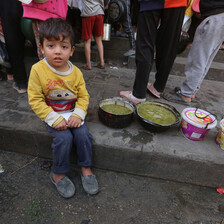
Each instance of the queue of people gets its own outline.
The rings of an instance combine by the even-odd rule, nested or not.
[[[72,27],[66,20],[67,8],[67,0],[56,1],[28,1],[22,0],[22,5],[16,0],[1,0],[0,5],[0,15],[7,48],[12,68],[13,80],[13,88],[20,93],[28,92],[29,104],[38,117],[44,122],[46,128],[53,138],[52,147],[54,168],[50,175],[50,179],[62,197],[69,198],[75,194],[75,186],[67,175],[69,171],[70,154],[73,144],[77,147],[78,164],[81,168],[81,182],[86,193],[93,195],[99,192],[98,180],[91,170],[92,162],[92,136],[89,132],[85,122],[89,101],[89,96],[82,73],[79,69],[68,60],[74,53],[74,35]],[[163,93],[173,64],[176,56],[186,7],[188,0],[166,0],[162,3],[155,0],[139,0],[140,10],[138,17],[136,49],[136,72],[133,90],[120,92],[121,96],[136,104],[145,101],[147,90],[157,98],[163,97],[168,100],[188,104],[194,97],[207,73],[213,59],[224,40],[224,2],[220,0],[200,0],[200,10],[204,19],[197,29],[189,55],[185,73],[186,79],[179,89],[167,94]],[[82,20],[82,38],[84,38],[86,62],[84,69],[91,70],[90,54],[92,33],[94,35],[100,58],[99,68],[104,69],[103,45],[102,41],[103,29],[103,18],[105,6],[103,0],[82,0],[82,10],[81,14]],[[33,65],[28,80],[24,62],[24,37],[20,28],[19,20],[22,16],[22,11],[24,17],[32,19],[33,28],[36,40],[38,56],[40,61]],[[156,51],[156,65],[157,71],[154,84],[148,82],[149,76],[154,58],[154,51]]]

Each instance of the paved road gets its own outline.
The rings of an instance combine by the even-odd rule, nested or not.
[[[76,186],[76,193],[73,198],[66,200],[59,196],[50,181],[48,177],[49,170],[43,170],[41,166],[44,160],[42,159],[15,153],[12,153],[0,150],[0,163],[6,171],[0,175],[0,224],[24,224],[22,223],[33,224],[44,223],[57,224],[151,224],[221,224],[224,216],[224,195],[218,194],[214,189],[142,177],[118,173],[104,170],[94,169],[94,171],[98,177],[101,191],[98,195],[94,196],[86,195],[82,188],[79,177],[79,168],[72,166],[70,175]]]

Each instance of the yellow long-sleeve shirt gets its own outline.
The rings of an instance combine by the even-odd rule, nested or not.
[[[50,126],[54,127],[63,120],[63,117],[59,114],[64,112],[73,111],[71,115],[77,116],[84,120],[87,112],[89,101],[89,95],[86,89],[85,82],[81,71],[69,61],[68,62],[70,69],[66,72],[58,72],[48,64],[46,58],[37,63],[32,66],[28,86],[28,93],[29,103],[31,107],[38,117],[44,121]]]

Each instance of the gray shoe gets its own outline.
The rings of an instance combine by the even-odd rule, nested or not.
[[[130,56],[135,55],[136,51],[132,49],[129,50],[125,53],[122,55],[126,57]]]
[[[51,172],[50,175],[51,182],[55,185],[58,192],[61,196],[65,198],[69,198],[73,196],[75,193],[75,187],[71,180],[66,176],[61,179],[61,180],[56,183],[55,182],[53,178],[53,172]]]
[[[23,94],[21,93],[26,93],[27,92],[27,88],[25,87],[21,87],[15,82],[13,82],[13,87],[16,91],[17,89],[17,92]]]
[[[83,187],[86,193],[90,194],[91,195],[97,194],[99,191],[98,183],[95,175],[91,175],[85,176],[85,177],[81,175],[81,179]]]

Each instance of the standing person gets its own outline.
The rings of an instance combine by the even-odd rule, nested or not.
[[[104,0],[82,0],[82,10],[81,14],[82,20],[82,39],[84,39],[84,48],[85,50],[86,64],[82,67],[87,70],[91,70],[91,40],[92,34],[94,31],[94,35],[98,50],[100,61],[98,65],[99,68],[104,69],[104,52],[103,48],[102,37],[104,33],[103,28],[104,3]]]
[[[121,91],[120,95],[135,103],[144,102],[146,99],[146,93],[147,89],[156,97],[160,98],[160,95],[164,90],[169,74],[175,59],[181,31],[187,0],[167,0],[163,1],[153,0],[150,1],[146,0],[139,0],[140,6],[140,11],[138,19],[138,28],[136,46],[136,71],[135,80],[133,88],[133,91]],[[152,67],[154,55],[154,48],[156,48],[156,68],[157,70],[154,84],[148,83],[149,74]]]
[[[59,18],[66,19],[68,6],[67,4],[67,0],[63,0],[57,1],[59,0],[42,1],[45,3],[38,3],[35,0],[28,4],[23,3],[23,17],[26,18],[32,19],[32,25],[36,41],[37,49],[38,56],[40,60],[44,58],[44,56],[41,51],[39,47],[40,42],[39,37],[39,27],[42,22],[49,18]]]
[[[27,76],[26,69],[24,61],[24,47],[25,39],[21,30],[20,22],[22,15],[22,8],[21,3],[17,0],[0,0],[0,14],[5,41],[6,46],[9,57],[12,72],[13,76],[11,75],[8,76],[8,80],[14,80],[13,84],[13,88],[19,93],[27,93]]]
[[[89,97],[81,71],[69,61],[69,57],[74,53],[74,37],[72,27],[64,20],[57,18],[51,18],[40,24],[40,49],[46,58],[33,65],[31,70],[28,87],[28,93],[29,103],[34,111],[40,119],[44,121],[47,129],[53,137],[52,150],[53,148],[53,160],[54,166],[53,171],[50,175],[50,179],[55,186],[61,196],[67,198],[72,197],[75,192],[75,187],[71,180],[66,175],[69,171],[70,152],[73,144],[76,146],[78,158],[78,165],[81,166],[81,179],[84,190],[89,194],[96,194],[98,191],[98,183],[96,177],[91,171],[92,159],[92,136],[89,132],[84,120],[86,115],[89,102]]]
[[[124,21],[122,22],[122,26],[126,34],[127,32],[129,40],[130,45],[130,49],[125,53],[124,54],[125,57],[133,55],[135,55],[136,47],[134,35],[134,31],[133,31],[131,18],[130,14],[130,10],[131,4],[130,0],[125,0],[126,10],[126,15]]]
[[[175,91],[170,93],[164,94],[164,98],[169,101],[189,105],[197,92],[200,88],[200,86],[209,70],[211,64],[224,40],[224,1],[220,0],[201,0],[199,5],[201,14],[204,19],[197,28],[194,37],[192,46],[188,55],[187,62],[185,69],[185,73],[186,79],[182,84],[180,88],[175,88]]]

